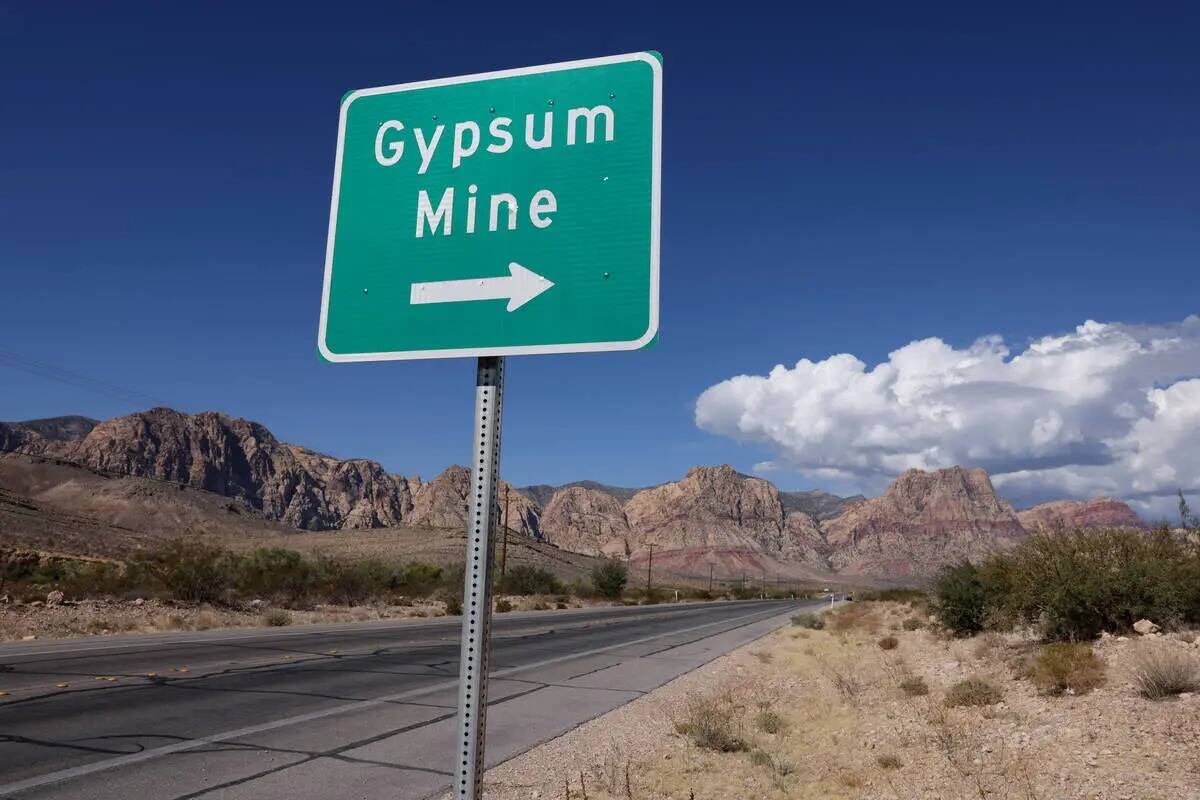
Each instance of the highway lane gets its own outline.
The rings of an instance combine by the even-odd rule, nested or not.
[[[27,643],[0,646],[0,689],[10,693],[0,701],[0,797],[168,800],[235,798],[422,798],[446,789],[450,782],[459,634],[459,618],[426,620]],[[626,607],[496,615],[494,627],[488,761],[496,763],[619,705],[776,627],[805,603],[783,601]]]

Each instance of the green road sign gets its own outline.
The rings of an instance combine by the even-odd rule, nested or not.
[[[658,325],[662,66],[658,54],[640,53],[353,91],[342,101],[332,197],[319,336],[319,352],[331,362],[641,349],[654,339]]]

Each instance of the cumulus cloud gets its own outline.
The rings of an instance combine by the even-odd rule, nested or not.
[[[870,489],[908,468],[932,469],[958,464],[986,468],[1006,495],[1019,502],[1106,494],[1130,499],[1148,513],[1163,514],[1166,500],[1179,488],[1200,491],[1200,317],[1190,316],[1180,322],[1157,326],[1087,321],[1069,333],[1039,338],[1014,355],[999,336],[987,336],[960,350],[937,338],[914,341],[890,353],[887,361],[870,368],[854,355],[839,354],[820,361],[801,360],[793,367],[777,366],[764,376],[739,375],[708,388],[696,401],[695,423],[706,431],[770,445],[776,456],[762,467],[794,469],[812,477]]]

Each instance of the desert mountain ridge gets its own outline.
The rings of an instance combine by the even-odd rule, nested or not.
[[[686,572],[703,572],[715,563],[727,570],[758,571],[782,566],[810,573],[899,577],[926,574],[941,564],[1007,547],[1036,528],[1063,525],[1145,527],[1130,507],[1119,500],[1057,501],[1018,512],[1000,498],[984,470],[956,467],[930,472],[909,469],[878,498],[844,498],[818,491],[784,492],[763,478],[745,475],[725,465],[693,467],[682,479],[643,489],[611,487],[592,481],[518,488],[502,482],[499,496],[503,523],[511,530],[578,553],[641,559],[654,549],[656,561]],[[295,530],[345,531],[401,527],[461,529],[466,521],[469,471],[453,465],[430,481],[388,473],[379,463],[368,459],[339,459],[277,440],[264,425],[212,412],[188,414],[165,407],[98,422],[81,416],[0,424],[0,451],[61,461],[106,474],[169,482],[221,495],[265,518]],[[43,489],[38,502],[54,496]]]

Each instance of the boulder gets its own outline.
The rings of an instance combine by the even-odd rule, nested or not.
[[[1160,631],[1160,627],[1148,619],[1141,619],[1134,623],[1133,627],[1134,631],[1143,636],[1154,634]]]

